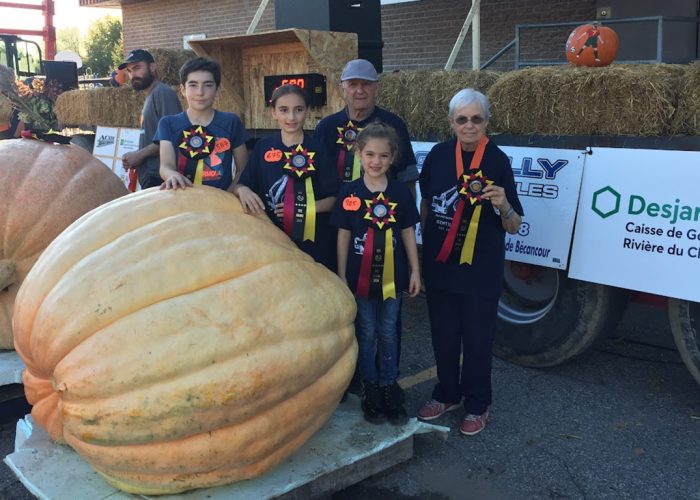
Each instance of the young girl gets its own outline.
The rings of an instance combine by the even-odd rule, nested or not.
[[[406,423],[408,417],[403,406],[403,393],[396,381],[398,374],[398,344],[396,323],[399,315],[402,291],[407,288],[410,296],[418,295],[420,288],[420,277],[414,226],[420,219],[413,198],[405,184],[388,178],[387,172],[395,159],[398,148],[398,138],[394,129],[381,123],[371,123],[359,135],[356,143],[359,152],[363,173],[362,177],[343,186],[340,191],[331,221],[338,229],[337,248],[338,274],[349,286],[355,295],[357,304],[356,331],[359,346],[358,365],[363,384],[362,407],[365,419],[373,423],[380,423],[387,419],[395,425]],[[379,368],[375,365],[378,352]]]
[[[233,191],[239,198],[246,212],[254,214],[265,212],[278,227],[287,233],[300,249],[331,270],[335,271],[335,232],[328,222],[340,181],[335,168],[327,162],[318,142],[304,133],[303,128],[309,104],[307,95],[300,87],[293,85],[282,85],[273,92],[271,99],[272,113],[281,130],[258,141],[239,180]]]

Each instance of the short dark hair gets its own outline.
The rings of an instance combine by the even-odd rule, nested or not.
[[[273,91],[270,101],[271,106],[274,108],[278,99],[283,96],[292,94],[301,97],[307,107],[310,105],[310,100],[308,95],[305,90],[300,87],[296,85],[290,84],[286,84],[278,87]]]
[[[188,60],[184,63],[179,71],[180,84],[185,85],[190,73],[198,71],[206,71],[211,73],[214,79],[217,89],[220,85],[221,79],[221,68],[218,62],[208,58],[199,57]]]

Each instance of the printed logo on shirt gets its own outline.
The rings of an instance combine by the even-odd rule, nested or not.
[[[353,248],[355,255],[361,256],[364,255],[364,248],[367,235],[366,231],[362,236],[358,236],[353,239]],[[396,248],[397,240],[395,234],[392,238],[392,243],[394,248]]]

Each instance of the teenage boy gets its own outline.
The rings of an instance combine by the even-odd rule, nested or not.
[[[195,58],[186,62],[180,70],[180,90],[187,100],[188,108],[183,112],[176,115],[165,117],[160,121],[154,141],[160,145],[160,175],[163,181],[160,189],[171,189],[186,188],[195,185],[207,185],[231,191],[247,162],[248,154],[245,144],[249,137],[239,117],[233,113],[223,112],[213,108],[214,101],[218,94],[221,78],[220,64],[210,59],[204,58]]]
[[[124,62],[118,66],[118,71],[126,73],[134,90],[142,92],[146,95],[140,118],[140,130],[139,150],[124,154],[122,158],[123,168],[128,169],[137,169],[139,183],[143,189],[160,185],[162,181],[159,174],[159,148],[153,141],[160,119],[164,116],[180,113],[182,109],[177,95],[170,86],[158,80],[157,68],[153,57],[147,50],[137,49],[130,52]]]

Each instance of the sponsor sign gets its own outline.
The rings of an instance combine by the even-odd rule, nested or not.
[[[697,188],[700,184],[700,152],[596,148],[587,160],[583,179],[569,273],[572,278],[699,302],[700,288],[696,285],[700,279],[700,195]]]
[[[586,152],[574,150],[501,146],[501,148],[510,158],[518,195],[525,214],[517,235],[506,234],[506,259],[514,261],[549,267],[562,270],[566,269],[570,249],[578,199]]]
[[[419,172],[422,170],[423,163],[427,155],[436,143],[434,142],[419,142],[413,141],[412,146],[416,160],[416,165]],[[419,212],[420,212],[421,200],[421,195],[418,183],[416,183],[416,201]],[[416,227],[416,239],[418,244],[422,244],[422,235],[419,223]]]
[[[514,235],[506,234],[506,258],[510,260],[560,269],[566,269],[571,242],[577,203],[586,152],[574,150],[499,146],[510,158],[515,179],[517,192],[525,213],[519,232]],[[423,160],[435,143],[412,142],[419,172],[422,168]],[[421,243],[420,229],[417,230],[417,240]],[[420,193],[418,189],[417,202],[420,208]]]
[[[135,151],[139,149],[139,138],[141,131],[138,129],[106,127],[98,126],[96,130],[94,147],[93,148],[93,155],[101,161],[121,179],[128,188],[129,182],[128,173],[123,168],[121,158],[125,153]]]

